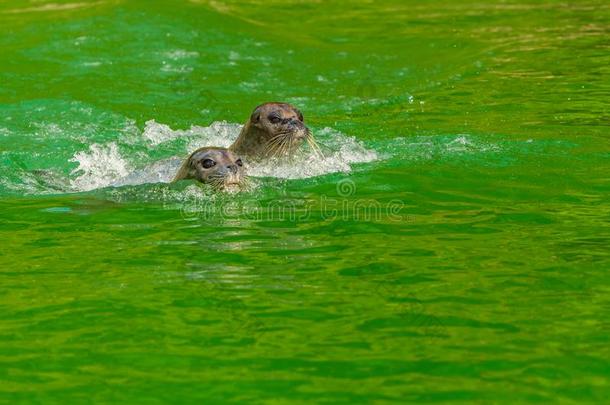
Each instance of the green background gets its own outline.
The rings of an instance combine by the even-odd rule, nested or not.
[[[609,293],[610,241],[610,6],[605,1],[255,1],[127,1],[55,2],[0,1],[0,402],[81,403],[239,402],[266,403],[440,402],[519,403],[526,402],[603,403],[610,397]],[[153,147],[142,140],[145,122],[153,119],[178,130],[222,120],[242,124],[256,104],[274,99],[296,103],[322,144],[328,131],[355,138],[379,156],[375,161],[352,164],[351,171],[295,180],[263,179],[256,191],[234,196],[193,197],[187,190],[160,184],[66,192],[57,183],[74,181],[78,164],[70,159],[94,144],[114,144],[133,169],[188,152],[181,139]]]

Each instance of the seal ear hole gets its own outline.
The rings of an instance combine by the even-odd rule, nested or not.
[[[243,166],[243,163],[241,159],[237,159],[236,162],[237,165],[241,167]]]
[[[256,111],[252,114],[251,119],[251,121],[255,123],[258,123],[260,120],[260,112]]]
[[[299,120],[302,122],[304,121],[304,118],[302,112],[300,110],[296,110]]]

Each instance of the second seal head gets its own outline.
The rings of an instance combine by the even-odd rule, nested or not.
[[[176,175],[173,182],[185,179],[193,179],[203,183],[212,185],[215,188],[227,191],[238,190],[244,186],[246,180],[242,160],[237,154],[225,148],[215,147],[203,147],[193,152],[186,160]]]
[[[304,123],[303,115],[297,108],[290,104],[277,102],[269,102],[256,107],[241,131],[239,136],[229,149],[251,160],[258,160],[275,157],[289,156],[306,141],[314,148],[315,143],[309,129]]]

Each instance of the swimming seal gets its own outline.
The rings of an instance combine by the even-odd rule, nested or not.
[[[250,117],[243,127],[237,139],[228,149],[253,161],[275,157],[290,156],[302,145],[303,141],[307,141],[316,154],[322,154],[309,129],[305,126],[302,113],[291,104],[278,102],[270,102],[259,105],[255,108]]]
[[[237,190],[243,187],[245,183],[245,177],[243,163],[240,157],[232,151],[225,148],[215,147],[204,147],[192,152],[181,167],[172,182],[187,179],[194,179],[202,183],[209,184],[215,188],[227,191],[232,191]]]

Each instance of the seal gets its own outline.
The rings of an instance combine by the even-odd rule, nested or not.
[[[320,149],[314,139],[309,128],[305,126],[303,114],[291,104],[278,102],[267,102],[256,107],[248,120],[244,125],[237,139],[228,149],[253,161],[277,157],[290,156],[306,141],[317,155],[321,155]]]
[[[239,156],[227,148],[215,147],[203,147],[190,154],[179,170],[172,182],[187,179],[194,179],[202,183],[209,184],[215,188],[227,191],[231,191],[241,189],[245,184],[245,177],[243,163]]]

